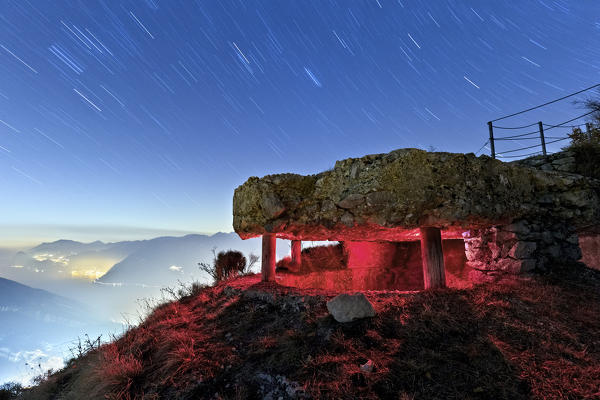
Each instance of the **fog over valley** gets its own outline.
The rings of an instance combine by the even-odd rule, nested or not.
[[[210,283],[210,278],[197,268],[199,262],[211,263],[214,256],[213,252],[235,249],[245,254],[260,254],[260,239],[241,240],[235,233],[218,233],[213,235],[192,234],[178,237],[160,237],[152,239],[111,242],[94,241],[86,243],[66,239],[43,243],[29,248],[0,248],[0,323],[12,329],[0,332],[0,381],[15,380],[25,383],[48,368],[60,368],[64,359],[72,356],[68,348],[75,348],[78,338],[85,339],[85,335],[95,340],[101,334],[103,340],[108,340],[111,334],[121,334],[127,324],[137,324],[147,311],[147,306],[163,300],[168,294],[160,289],[167,288],[177,289],[192,282]],[[278,250],[278,257],[283,257],[289,253],[289,245],[282,243]]]

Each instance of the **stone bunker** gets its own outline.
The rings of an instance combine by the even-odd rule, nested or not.
[[[575,157],[568,151],[545,157],[510,163],[472,154],[429,152],[417,149],[400,149],[391,152],[337,161],[333,169],[314,175],[280,174],[250,178],[235,190],[233,201],[233,227],[242,239],[262,236],[262,276],[264,281],[275,281],[277,264],[285,272],[285,283],[323,286],[323,282],[337,282],[337,289],[421,289],[447,286],[447,279],[487,280],[506,275],[546,270],[556,263],[570,263],[582,258],[579,236],[584,234],[588,243],[596,243],[600,224],[600,180],[574,173]],[[311,249],[302,250],[301,241],[332,241],[342,243],[322,252],[321,257],[311,257]],[[275,254],[276,238],[291,240],[291,259],[276,263]]]

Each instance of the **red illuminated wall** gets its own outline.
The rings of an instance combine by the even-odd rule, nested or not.
[[[278,275],[284,285],[309,288],[316,288],[339,291],[368,290],[423,290],[423,278],[420,248],[420,241],[411,242],[343,242],[343,251],[347,261],[345,267],[332,270],[325,259],[320,260],[323,264],[319,270],[311,258],[311,269],[304,269],[304,273],[296,274],[286,273],[282,271]],[[443,240],[444,259],[446,267],[446,278],[449,286],[466,286],[468,274],[465,265],[466,260],[463,239]]]
[[[415,252],[410,250],[409,242],[366,242],[348,241],[343,243],[344,249],[347,255],[347,268],[389,268],[398,265],[406,265],[410,254]]]

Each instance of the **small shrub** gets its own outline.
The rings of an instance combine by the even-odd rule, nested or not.
[[[229,250],[225,252],[219,252],[217,256],[214,248],[213,253],[214,258],[212,264],[204,263],[198,263],[200,269],[211,277],[215,283],[225,280],[237,275],[243,275],[251,272],[251,269],[258,260],[257,256],[253,254],[249,254],[249,263],[246,258],[240,251]]]
[[[10,400],[19,398],[24,391],[24,389],[21,384],[14,382],[8,382],[0,385],[0,400]]]
[[[588,122],[586,122],[586,127],[585,131],[578,126],[572,129],[572,132],[568,135],[571,140],[569,148],[576,148],[580,146],[600,146],[600,91],[598,91],[599,99],[590,98],[584,101],[576,101],[575,104],[578,104],[591,113],[588,117]]]
[[[585,132],[578,128],[574,128],[569,136],[571,139],[571,144],[564,150],[571,150],[575,155],[576,163],[575,168],[575,172],[584,176],[600,179],[600,126],[593,126],[591,124]]]
[[[217,257],[215,265],[217,277],[217,280],[220,281],[229,277],[235,274],[243,273],[246,267],[247,261],[241,252],[231,250],[226,252],[220,252]]]
[[[573,128],[571,133],[568,135],[571,140],[571,146],[594,145],[600,145],[600,127],[589,124],[585,132],[579,127]]]
[[[178,292],[180,298],[193,297],[194,297],[200,293],[205,287],[206,289],[206,285],[199,282],[192,282],[192,283],[181,288]]]

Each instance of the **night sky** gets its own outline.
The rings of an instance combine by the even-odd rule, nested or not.
[[[98,229],[98,239],[107,239],[122,226],[139,229],[206,232],[231,231],[231,201],[234,188],[251,176],[282,172],[315,173],[332,167],[335,160],[407,147],[457,152],[477,152],[487,139],[487,121],[552,99],[600,82],[600,2],[595,0],[565,1],[410,1],[406,0],[328,1],[64,1],[3,0],[0,5],[0,226],[5,240],[16,235],[57,239],[56,226],[62,226],[60,236],[82,237],[76,232]],[[537,122],[558,123],[585,112],[570,99],[501,123],[506,126]],[[549,147],[555,152],[564,142]]]

